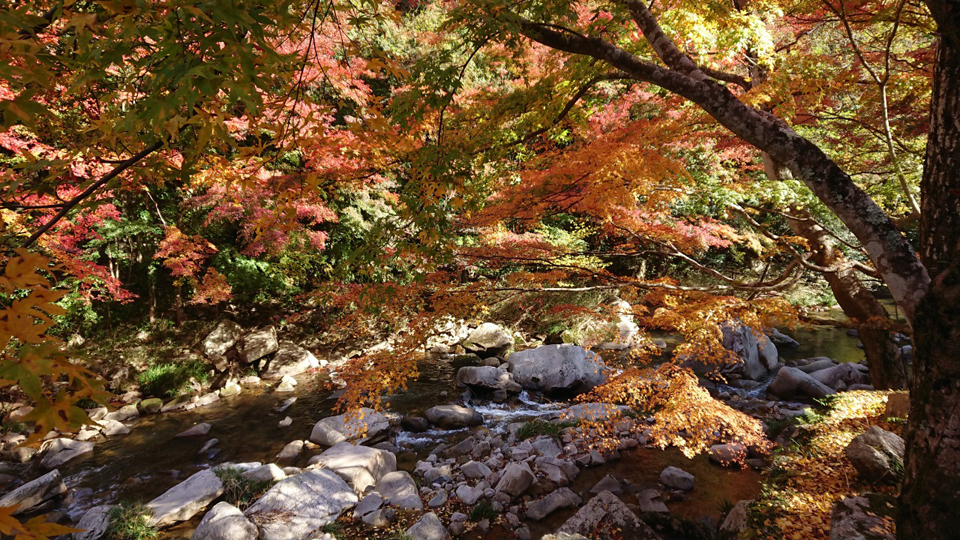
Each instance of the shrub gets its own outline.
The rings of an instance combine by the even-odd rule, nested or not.
[[[484,499],[473,506],[470,512],[469,518],[471,521],[478,522],[484,519],[488,519],[492,520],[496,518],[497,514],[488,500]]]
[[[537,419],[528,422],[521,426],[517,431],[517,440],[523,440],[542,435],[550,435],[555,437],[559,437],[565,428],[576,426],[576,422],[549,422]]]
[[[103,540],[152,540],[158,537],[157,529],[152,526],[149,521],[149,510],[141,504],[122,502],[110,511],[110,523],[104,536]]]
[[[243,471],[234,467],[224,467],[216,470],[216,474],[220,479],[224,488],[224,492],[223,497],[225,501],[235,506],[241,510],[245,510],[248,507],[268,490],[272,484],[268,481],[253,480],[243,476]]]
[[[154,365],[139,374],[137,379],[141,392],[145,395],[172,398],[180,394],[188,384],[191,378],[201,382],[206,381],[209,376],[208,368],[201,361],[192,361],[179,363],[166,363]]]

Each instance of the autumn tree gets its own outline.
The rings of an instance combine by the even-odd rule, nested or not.
[[[696,6],[651,7],[641,2],[628,0],[603,6],[607,11],[543,2],[515,11],[515,7],[495,2],[464,3],[460,14],[471,28],[472,42],[481,43],[504,31],[571,55],[569,63],[584,58],[614,70],[621,76],[649,83],[697,104],[721,125],[786,167],[835,213],[864,246],[874,266],[912,325],[916,346],[906,474],[898,533],[902,538],[951,537],[955,535],[949,514],[960,496],[954,488],[960,478],[955,449],[960,442],[956,410],[960,405],[960,366],[956,349],[960,320],[950,309],[957,299],[958,281],[957,205],[960,194],[957,161],[960,133],[954,119],[960,103],[960,9],[956,3],[932,0],[925,3],[938,27],[937,53],[933,77],[930,130],[921,189],[921,236],[916,251],[890,218],[824,151],[770,111],[756,106],[748,96],[739,95],[727,82],[746,76],[720,71],[703,61],[698,62],[660,25],[659,18],[697,10]],[[624,29],[627,22],[634,24],[644,40]],[[722,23],[711,14],[700,14],[709,22]]]

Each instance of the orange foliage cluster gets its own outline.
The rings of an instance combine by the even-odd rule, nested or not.
[[[697,377],[687,370],[667,362],[656,369],[628,369],[588,394],[580,397],[580,401],[621,404],[654,416],[654,423],[644,427],[649,430],[649,441],[662,448],[674,446],[690,458],[717,443],[737,443],[763,453],[770,449],[770,443],[766,436],[761,422],[713,398],[699,383]],[[616,428],[617,420],[587,420],[583,426],[603,439],[604,435]]]

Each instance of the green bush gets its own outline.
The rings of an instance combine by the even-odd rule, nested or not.
[[[204,383],[209,377],[209,370],[201,361],[191,361],[190,362],[158,364],[150,367],[138,375],[137,381],[141,391],[145,395],[150,395],[169,398],[175,397],[184,391],[191,378]]]
[[[158,532],[149,522],[149,510],[141,504],[122,502],[110,511],[110,523],[102,540],[151,540],[158,538]]]
[[[216,474],[220,479],[224,488],[224,492],[223,496],[224,500],[242,510],[247,508],[270,488],[271,483],[267,481],[252,480],[243,476],[243,471],[234,467],[224,467],[216,470]]]
[[[555,437],[559,437],[564,429],[578,425],[574,422],[549,422],[537,419],[528,422],[521,426],[517,431],[517,440],[523,440],[542,435],[550,435]]]
[[[470,512],[469,519],[474,522],[478,522],[484,519],[488,519],[492,520],[496,518],[497,514],[488,500],[483,499],[473,506]]]

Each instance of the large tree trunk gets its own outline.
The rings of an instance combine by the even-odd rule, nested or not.
[[[931,125],[922,184],[921,256],[932,277],[930,289],[918,307],[914,321],[915,354],[909,423],[907,433],[905,479],[902,491],[898,538],[911,540],[960,539],[960,527],[957,520],[960,515],[960,2],[930,1],[929,5],[941,29],[935,66],[931,113]]]

